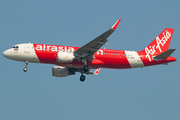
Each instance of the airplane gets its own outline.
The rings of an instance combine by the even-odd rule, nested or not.
[[[176,61],[175,57],[169,56],[177,49],[168,49],[170,44],[174,29],[170,28],[165,28],[146,48],[141,51],[133,51],[119,50],[100,48],[104,45],[107,45],[108,38],[116,29],[121,20],[120,18],[111,28],[99,36],[88,43],[81,47],[66,46],[60,45],[39,44],[31,43],[18,44],[7,50],[3,51],[3,56],[7,58],[12,60],[25,62],[25,66],[23,70],[26,73],[29,62],[33,63],[56,64],[52,68],[52,75],[56,77],[66,77],[69,75],[75,75],[76,71],[81,73],[80,80],[81,82],[85,81],[85,74],[98,75],[101,69],[102,68],[121,69],[136,68],[140,68],[149,66],[162,64],[167,65],[168,63]],[[97,69],[94,73],[89,69]]]

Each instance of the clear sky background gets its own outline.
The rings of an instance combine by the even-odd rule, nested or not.
[[[0,82],[0,119],[3,120],[92,120],[133,120],[180,120],[180,66],[179,62],[180,58],[180,53],[179,49],[180,43],[180,0],[174,0],[111,0],[107,1],[103,0],[89,0],[91,1],[79,0],[72,1],[46,0],[0,0],[0,49],[1,53],[0,60],[1,71]],[[54,65],[30,63],[26,73],[23,73],[24,63],[10,60],[3,57],[2,52],[16,44],[29,42],[34,43],[78,46],[80,47],[92,40],[110,28],[118,19],[122,19],[116,31],[109,37],[108,45],[102,47],[109,49],[132,50],[138,51],[143,49],[154,40],[154,38],[166,28],[175,28],[170,47],[178,49],[171,55],[177,58],[177,61],[166,65],[160,65],[149,67],[123,70],[123,69],[113,70],[115,69],[102,69],[98,76],[86,75],[86,81],[83,83],[79,81],[80,73],[73,76],[69,76],[64,78],[57,78],[52,76],[52,67]]]

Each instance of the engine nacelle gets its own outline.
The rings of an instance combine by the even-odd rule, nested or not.
[[[72,62],[75,57],[72,52],[57,52],[57,62],[65,63]]]
[[[69,71],[68,68],[59,66],[53,66],[52,69],[52,75],[56,77],[67,77],[69,75],[73,75],[76,73],[73,71]]]

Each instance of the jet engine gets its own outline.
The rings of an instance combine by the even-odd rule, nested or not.
[[[75,57],[72,52],[57,52],[57,62],[65,63],[72,62]]]
[[[52,75],[56,77],[67,77],[69,75],[74,75],[75,73],[75,71],[70,71],[68,68],[59,66],[53,66],[52,69]]]

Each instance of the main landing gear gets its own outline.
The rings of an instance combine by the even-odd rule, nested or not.
[[[84,82],[86,77],[82,74],[80,77],[80,81],[83,82]]]
[[[89,70],[89,66],[87,64],[87,59],[88,58],[84,57],[80,59],[82,60],[81,61],[85,64],[83,68],[82,69],[81,73],[82,75],[80,77],[80,81],[83,82],[84,82],[86,78],[83,74],[84,73],[88,72]]]
[[[27,71],[28,61],[25,61],[25,68],[24,66],[23,70],[25,73]]]
[[[85,73],[89,71],[89,66],[85,65],[82,70],[80,78],[81,83],[82,82],[84,82],[86,78],[85,75],[82,74]]]
[[[89,70],[89,68],[86,64],[83,68],[84,73],[85,72],[88,72]]]

